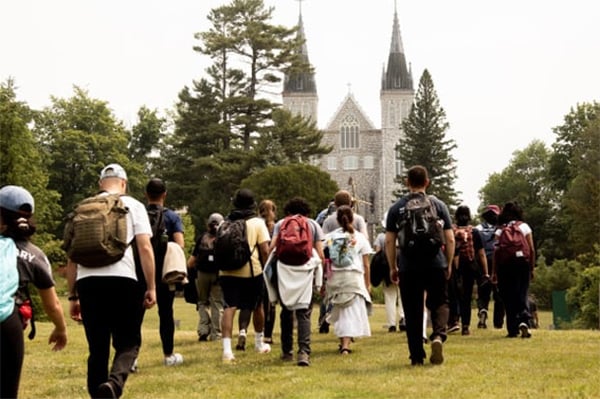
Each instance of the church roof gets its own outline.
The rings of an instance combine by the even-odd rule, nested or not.
[[[283,93],[316,93],[317,91],[314,76],[314,72],[305,72],[285,74],[283,89]],[[299,15],[297,37],[303,42],[297,50],[298,53],[306,64],[310,65],[303,22],[301,11]]]
[[[394,13],[392,35],[387,65],[382,74],[382,90],[407,89],[413,90],[412,71],[408,70],[404,52],[399,23],[397,12],[395,8]]]
[[[327,131],[338,130],[342,119],[347,115],[351,114],[358,118],[359,124],[361,130],[375,130],[375,127],[365,112],[354,97],[350,91],[341,103],[331,119],[326,126],[325,130]]]

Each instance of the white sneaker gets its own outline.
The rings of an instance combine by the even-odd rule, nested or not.
[[[174,366],[181,365],[183,362],[183,358],[181,354],[177,353],[173,353],[173,354],[167,357],[165,357],[164,362],[165,366]]]
[[[263,343],[257,344],[256,343],[255,348],[256,352],[263,353],[269,353],[271,350],[271,346],[267,343],[261,342]]]
[[[237,363],[235,356],[230,352],[224,352],[222,358],[222,363],[225,364],[232,365]]]

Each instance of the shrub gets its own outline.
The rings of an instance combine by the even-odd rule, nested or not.
[[[568,305],[574,316],[572,326],[576,328],[598,328],[600,322],[599,317],[600,266],[597,265],[586,268],[578,275],[574,286],[568,289],[566,299]]]
[[[530,293],[534,295],[537,301],[538,308],[547,310],[552,308],[552,292],[566,290],[575,284],[576,277],[584,267],[578,261],[559,260],[555,260],[552,265],[547,266],[542,258],[538,261],[538,266],[535,270],[535,276],[530,286]]]

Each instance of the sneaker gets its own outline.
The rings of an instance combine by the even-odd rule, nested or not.
[[[181,365],[183,362],[183,358],[181,354],[177,353],[173,353],[173,354],[167,357],[165,357],[164,362],[165,366],[174,366]]]
[[[259,353],[268,353],[271,351],[271,347],[269,344],[262,342],[262,343],[255,345],[255,351]]]
[[[235,356],[234,357],[233,353],[223,353],[222,360],[222,362],[223,364],[232,365],[237,363]]]
[[[298,355],[297,361],[297,365],[299,366],[306,367],[310,365],[310,359],[308,354],[304,352],[300,352]]]
[[[285,362],[289,362],[293,361],[293,354],[288,352],[289,353],[283,353],[281,356],[281,360]]]
[[[403,316],[400,320],[399,325],[399,330],[402,331],[406,331],[406,325],[404,317]]]
[[[487,328],[487,324],[486,323],[488,315],[488,311],[485,309],[481,309],[478,313],[479,320],[478,323],[477,327],[480,328],[486,329]]]
[[[529,331],[529,326],[525,323],[520,323],[519,325],[519,329],[521,334],[521,338],[530,338],[531,336],[530,329]]]
[[[208,341],[208,334],[202,334],[200,335],[199,336],[198,341],[202,342],[207,341]]]
[[[102,399],[111,398],[117,398],[116,392],[115,391],[111,383],[110,382],[106,382],[101,384],[97,387],[96,396],[96,398]]]
[[[411,360],[411,366],[417,367],[418,366],[423,366],[424,364],[423,360],[422,359],[420,360]]]
[[[447,328],[447,333],[452,333],[460,330],[460,327],[458,323],[455,324]]]
[[[397,331],[395,326],[391,326],[388,328],[388,332],[392,333]]]
[[[442,364],[444,360],[443,355],[443,344],[441,339],[439,338],[435,338],[432,342],[431,347],[431,351],[430,362],[435,365],[437,365]]]
[[[329,332],[329,323],[325,322],[324,322],[320,325],[319,329],[319,333],[322,334],[328,334]]]
[[[246,335],[244,334],[245,335],[239,334],[237,344],[235,348],[237,350],[245,351],[246,339]]]
[[[133,365],[130,368],[130,373],[137,373],[139,371],[138,364],[138,360],[137,357],[134,361]]]
[[[470,331],[468,326],[463,326],[461,331],[461,335],[466,336],[470,335]]]

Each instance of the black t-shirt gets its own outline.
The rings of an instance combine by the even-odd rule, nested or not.
[[[400,250],[399,259],[399,271],[401,272],[421,267],[444,268],[448,267],[445,254],[441,249],[435,257],[430,259],[422,260],[407,259]],[[401,198],[394,204],[390,207],[387,213],[386,226],[386,231],[399,233],[399,225],[400,209],[404,207],[408,200],[408,196]],[[429,197],[436,209],[438,217],[444,222],[443,230],[447,230],[452,229],[452,224],[449,212],[447,206],[440,200],[435,197],[430,195]]]
[[[47,289],[53,287],[55,283],[52,276],[51,266],[45,254],[39,248],[29,241],[15,241],[18,251],[17,265],[19,272],[19,286],[17,294],[21,299],[27,299],[26,290],[29,283],[33,284],[38,289]]]

